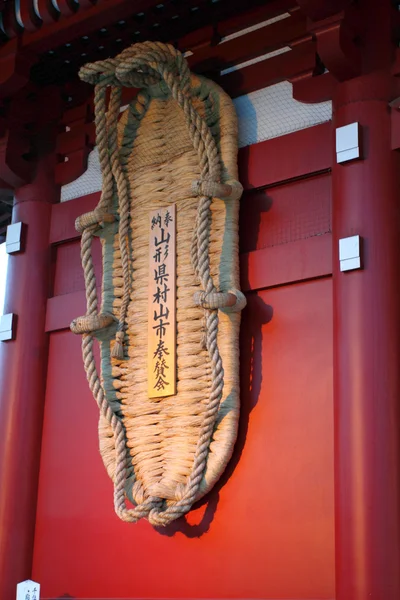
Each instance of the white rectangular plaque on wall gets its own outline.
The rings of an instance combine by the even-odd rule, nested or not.
[[[150,212],[149,225],[149,291],[148,314],[148,394],[149,398],[154,398],[174,395],[176,391],[176,215],[175,204],[170,206]]]

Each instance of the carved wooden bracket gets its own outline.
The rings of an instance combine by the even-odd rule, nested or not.
[[[396,45],[400,30],[400,16],[396,6],[390,0],[357,2],[353,0],[297,0],[298,5],[308,18],[307,29],[316,41],[318,58],[325,69],[325,74],[315,77],[304,78],[294,82],[293,94],[296,99],[305,102],[318,102],[332,97],[338,83],[380,69],[387,69],[395,61]]]
[[[61,95],[61,90],[50,86],[43,91],[30,84],[9,100],[3,100],[0,106],[0,185],[5,188],[15,189],[29,183],[34,176],[39,146],[43,146],[43,135],[51,138],[54,134],[50,132],[62,117],[64,101]],[[51,139],[47,139],[48,143],[51,144]]]
[[[25,94],[20,94],[12,100],[2,101],[1,112],[3,116],[0,143],[0,179],[5,187],[13,189],[21,186],[30,181],[34,171],[32,136],[31,125],[34,121],[34,99],[31,95],[32,92],[27,90]]]
[[[356,16],[357,10],[350,0],[344,0],[336,1],[330,0],[322,2],[318,0],[297,0],[298,5],[309,18],[308,29],[317,41],[317,52],[323,64],[329,72],[336,80],[341,81],[354,77],[361,74],[361,51],[360,46],[361,34],[360,30],[361,24],[360,19]]]
[[[28,83],[29,79],[30,70],[36,59],[35,55],[31,53],[29,54],[21,49],[21,39],[15,38],[0,47],[0,98],[9,97],[24,87]]]
[[[297,3],[302,10],[302,12],[308,16],[312,21],[319,21],[328,18],[345,9],[350,3],[348,0],[297,0]]]
[[[292,94],[294,99],[305,104],[319,103],[331,100],[333,97],[338,81],[329,73],[324,73],[316,76],[297,78],[291,81],[293,85],[293,89]]]
[[[63,131],[58,135],[56,150],[60,161],[56,169],[56,182],[60,185],[65,185],[75,180],[86,171],[89,153],[94,148],[95,142],[95,132],[93,108],[91,100],[88,100],[75,108],[66,111],[62,119],[63,125]]]
[[[33,163],[28,160],[30,147],[29,141],[26,136],[17,135],[9,130],[8,130],[0,140],[0,180],[2,187],[14,189],[19,187],[25,184],[31,180],[33,173]]]
[[[339,81],[343,81],[360,75],[362,71],[361,50],[358,44],[359,37],[356,29],[350,19],[346,19],[346,12],[343,12],[313,24],[312,29],[317,41],[317,51],[324,65],[333,76]]]

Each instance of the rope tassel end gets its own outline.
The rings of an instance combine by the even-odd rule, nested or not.
[[[111,357],[119,360],[123,360],[124,358],[124,332],[120,331],[119,330],[116,334],[115,341],[111,353]]]

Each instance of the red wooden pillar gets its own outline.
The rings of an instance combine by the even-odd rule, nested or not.
[[[391,150],[391,121],[389,103],[397,94],[388,71],[366,75],[338,84],[334,105],[334,128],[358,121],[363,129],[363,159],[336,165],[336,155],[333,168],[334,312],[335,398],[335,455],[337,600],[398,600],[400,596],[399,460],[400,344],[400,158],[398,153]],[[339,269],[338,239],[358,234],[363,237],[363,270],[341,273]]]
[[[54,184],[55,159],[52,151],[48,151],[46,156],[40,159],[34,181],[16,191],[13,221],[26,223],[27,229],[26,246],[23,252],[9,256],[5,311],[15,313],[18,319],[15,341],[0,343],[0,479],[1,483],[0,502],[0,599],[5,600],[14,600],[17,582],[29,578],[31,573],[43,413],[48,340],[45,331],[45,314],[49,288],[51,259],[49,243],[49,231],[51,212],[51,204],[59,198],[59,190]]]

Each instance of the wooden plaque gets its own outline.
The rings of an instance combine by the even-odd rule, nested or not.
[[[169,396],[176,394],[176,217],[175,204],[167,207],[150,212],[149,225],[149,288],[148,311],[148,397],[153,398]]]

